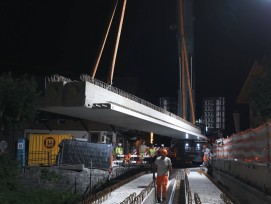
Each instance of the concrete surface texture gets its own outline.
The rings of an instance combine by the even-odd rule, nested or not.
[[[188,133],[189,139],[195,139],[199,138],[206,139],[205,135],[202,135],[200,129],[195,126],[191,123],[161,108],[141,99],[115,88],[113,88],[101,82],[95,82],[95,84],[81,81],[83,82],[69,82],[65,84],[57,82],[48,83],[45,92],[45,96],[40,101],[39,107],[38,109],[46,111],[70,116],[117,126],[135,129],[148,132],[154,132],[155,134],[171,136],[180,139],[184,139]]]
[[[188,175],[188,179],[191,192],[193,199],[193,204],[194,202],[194,193],[198,193],[199,196],[202,204],[215,204],[224,203],[220,197],[220,196],[222,192],[208,179],[205,175],[200,173],[198,168],[194,169],[190,169],[190,170],[187,175]]]
[[[124,185],[112,192],[111,193],[111,194],[107,200],[102,203],[105,204],[118,204],[122,202],[126,198],[130,195],[134,193],[136,193],[136,195],[139,195],[143,189],[144,190],[153,180],[153,175],[154,174],[150,173],[142,176]]]

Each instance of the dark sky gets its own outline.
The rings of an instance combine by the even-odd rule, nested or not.
[[[74,1],[62,3],[50,3],[43,1],[29,1],[7,0],[0,3],[0,29],[1,43],[0,50],[1,54],[0,59],[1,70],[17,73],[29,73],[37,75],[44,75],[59,74],[74,79],[78,79],[80,74],[89,74],[94,63],[99,47],[114,1],[108,0]],[[195,39],[195,70],[197,115],[201,114],[200,109],[202,97],[211,96],[226,96],[230,111],[234,110],[233,104],[254,60],[261,57],[271,46],[271,0],[195,0],[195,19],[194,23]],[[126,76],[138,77],[140,81],[141,92],[137,96],[146,95],[151,102],[158,103],[158,97],[168,96],[177,97],[179,78],[176,32],[169,28],[176,24],[176,11],[175,0],[128,0],[116,64],[114,78]],[[101,80],[107,74],[116,31],[116,22],[114,22],[100,67],[96,77]],[[116,17],[120,17],[120,10],[117,10]]]

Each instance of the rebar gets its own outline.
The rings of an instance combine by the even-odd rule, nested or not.
[[[201,204],[201,201],[199,196],[198,193],[194,193],[194,198],[195,204]]]
[[[121,204],[130,204],[134,203],[134,200],[136,196],[136,193],[135,192],[131,194],[120,203]]]
[[[185,186],[186,194],[187,202],[188,204],[192,204],[192,195],[189,184],[187,173],[190,173],[186,171],[185,174]]]
[[[233,204],[233,202],[231,200],[226,194],[222,193],[221,192],[220,197],[225,204]]]
[[[49,82],[70,82],[73,80],[64,77],[60,75],[56,74],[54,75],[52,75],[48,77],[46,77],[46,81]]]
[[[94,195],[92,195],[87,198],[81,202],[79,203],[82,204],[94,204],[92,203],[98,204],[101,200],[105,201],[106,200],[110,197],[111,193],[111,192],[127,183],[128,183],[133,180],[145,174],[146,173],[142,172],[140,173],[128,178],[128,179],[123,180],[118,183],[99,192]]]

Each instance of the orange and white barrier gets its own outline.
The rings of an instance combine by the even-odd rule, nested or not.
[[[217,140],[216,144],[213,145],[213,153],[216,158],[234,159],[247,162],[270,163],[271,161],[271,123],[270,121],[254,129],[249,129],[245,131],[231,136],[226,138],[222,139],[222,141]]]

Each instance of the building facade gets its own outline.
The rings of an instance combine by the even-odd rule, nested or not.
[[[218,134],[219,137],[225,129],[225,98],[223,97],[209,97],[211,98],[207,98],[203,99],[203,118],[205,122],[206,128],[206,135],[211,135]]]

